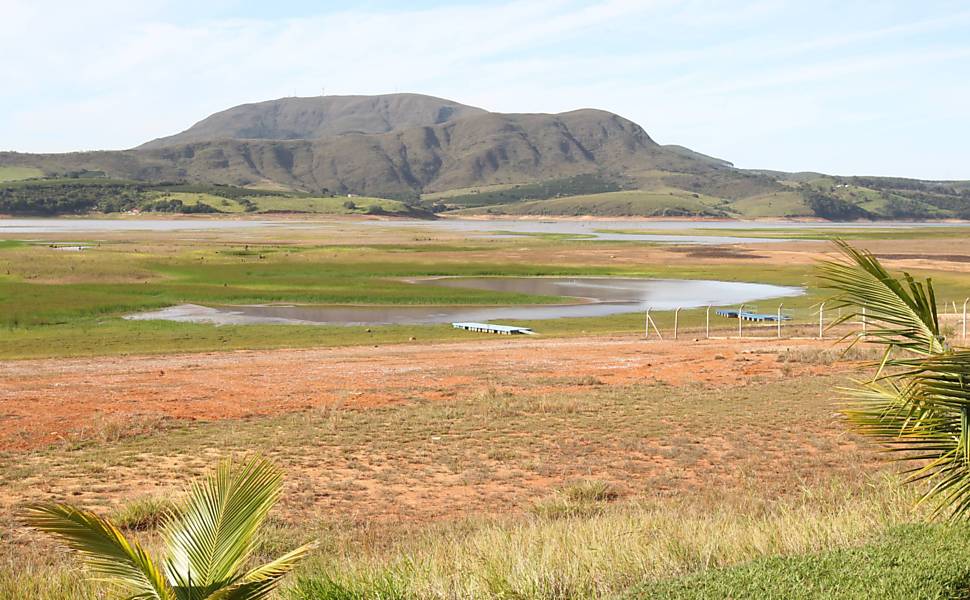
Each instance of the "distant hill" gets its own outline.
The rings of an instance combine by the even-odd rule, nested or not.
[[[313,140],[341,134],[373,134],[441,124],[466,116],[484,114],[484,110],[448,100],[416,94],[392,94],[375,96],[345,96],[293,97],[237,106],[210,116],[181,133],[151,141],[138,148],[144,149],[220,140],[242,139],[259,140]]]
[[[558,114],[498,114],[449,100],[416,94],[394,94],[377,96],[330,96],[282,99],[238,106],[209,116],[181,133],[153,140],[131,150],[56,154],[0,153],[0,173],[40,174],[46,178],[101,177],[152,186],[178,184],[272,190],[289,198],[321,198],[354,195],[404,200],[418,212],[460,210],[498,214],[563,214],[755,216],[813,216],[825,218],[927,218],[962,217],[970,214],[970,185],[966,182],[926,182],[888,178],[837,178],[814,173],[793,174],[736,169],[731,163],[677,145],[659,145],[637,124],[613,113],[590,108]],[[0,212],[13,210],[3,202],[5,187],[12,190],[9,175],[0,178]],[[16,191],[21,213],[26,191]],[[70,185],[50,187],[69,194]]]

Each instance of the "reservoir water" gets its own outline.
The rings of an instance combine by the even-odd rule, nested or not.
[[[558,304],[490,306],[351,306],[289,305],[205,306],[186,304],[130,315],[125,318],[141,320],[147,319],[222,324],[280,323],[342,325],[427,324],[463,321],[526,320],[603,316],[636,312],[649,308],[659,310],[730,305],[802,295],[803,288],[756,283],[697,280],[606,278],[510,278],[443,278],[419,280],[414,284],[472,288],[535,295],[569,297],[576,301]]]
[[[258,220],[217,218],[139,219],[48,218],[44,219],[0,219],[0,234],[68,234],[137,231],[174,232],[245,230],[264,228],[291,230],[345,230],[350,228],[405,229],[449,233],[465,233],[487,237],[502,237],[533,234],[556,234],[598,240],[651,242],[655,243],[710,244],[768,243],[786,241],[783,237],[762,238],[739,235],[734,230],[723,235],[710,233],[717,230],[814,229],[886,229],[965,226],[967,224],[898,222],[825,222],[755,221],[621,220],[492,220],[447,218],[432,221],[409,219],[377,220],[330,220],[308,216],[306,220]],[[619,233],[608,230],[641,231],[650,233]],[[703,235],[697,235],[696,230],[709,230]]]

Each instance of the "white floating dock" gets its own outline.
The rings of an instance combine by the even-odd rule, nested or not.
[[[534,335],[534,332],[529,328],[492,324],[468,322],[457,322],[452,324],[453,328],[471,331],[507,335],[515,335],[519,334],[530,335]]]

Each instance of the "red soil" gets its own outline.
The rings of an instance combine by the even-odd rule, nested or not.
[[[340,403],[344,407],[368,407],[420,398],[441,401],[491,385],[499,385],[504,391],[569,389],[584,385],[584,377],[610,384],[660,381],[676,385],[691,382],[713,386],[740,383],[752,377],[780,378],[784,375],[776,353],[789,348],[812,346],[831,347],[832,341],[788,340],[713,340],[669,342],[648,341],[626,336],[564,339],[511,338],[442,344],[257,351],[182,355],[10,361],[0,364],[0,450],[29,450],[65,440],[101,436],[105,428],[115,428],[122,435],[163,419],[209,420],[232,419],[294,411]],[[798,363],[799,370],[817,368]]]

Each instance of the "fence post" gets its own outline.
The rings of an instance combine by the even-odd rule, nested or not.
[[[678,337],[679,311],[680,313],[681,307],[676,307],[674,315],[674,331],[673,338],[675,341]]]
[[[963,301],[963,342],[967,341],[967,302],[970,302],[970,298]]]
[[[783,303],[780,303],[778,308],[777,317],[777,339],[782,337],[781,331],[782,327],[782,311]]]
[[[740,304],[738,311],[738,335],[739,339],[743,339],[743,322],[742,315],[744,304]]]
[[[650,308],[648,307],[645,314],[645,339],[649,339],[650,321]]]
[[[823,339],[824,335],[824,308],[825,304],[824,302],[820,304],[819,311],[819,340]]]
[[[654,322],[650,316],[650,308],[648,308],[646,312],[646,319],[647,335],[649,332],[649,327],[652,325],[655,332],[659,340],[663,342],[663,337],[659,329]]]
[[[706,311],[706,339],[710,339],[710,311],[711,307],[712,306],[708,305]]]

